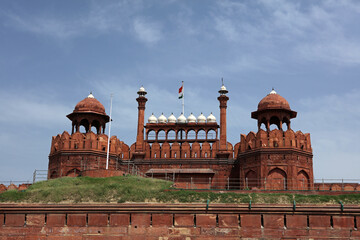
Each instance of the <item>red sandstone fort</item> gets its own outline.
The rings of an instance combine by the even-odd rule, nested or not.
[[[273,90],[259,102],[258,107],[251,115],[258,123],[258,133],[241,134],[240,141],[233,145],[227,141],[226,127],[227,95],[228,91],[222,86],[218,98],[220,105],[220,122],[211,114],[206,118],[202,113],[197,118],[192,114],[186,118],[182,113],[177,119],[172,113],[167,119],[163,114],[157,118],[152,114],[145,125],[146,91],[142,86],[138,92],[138,118],[136,143],[129,146],[113,135],[110,140],[105,133],[105,126],[111,119],[105,112],[104,106],[91,94],[76,105],[74,111],[67,116],[72,122],[71,135],[66,131],[52,138],[51,150],[49,160],[48,179],[66,176],[87,176],[102,177],[129,174],[172,180],[177,188],[242,190],[242,192],[274,190],[278,191],[285,190],[311,190],[307,193],[319,194],[339,194],[360,191],[360,185],[356,183],[342,183],[324,184],[314,183],[310,134],[291,130],[290,120],[296,117],[297,113],[291,109],[289,103]],[[234,204],[204,203],[176,204],[164,203],[78,204],[22,204],[0,203],[0,239],[85,239],[89,240],[116,239],[171,240],[298,239],[360,239],[360,205],[343,204],[342,202],[330,204],[296,204],[295,198],[293,204],[250,204]]]
[[[66,176],[91,176],[102,177],[127,174],[135,171],[144,176],[173,180],[178,188],[195,188],[230,189],[293,190],[306,190],[313,189],[314,184],[311,141],[310,134],[292,130],[291,125],[291,119],[295,118],[298,113],[291,109],[288,101],[273,90],[259,102],[257,110],[251,113],[251,117],[257,121],[258,131],[241,135],[240,142],[233,144],[227,141],[227,103],[228,99],[226,86],[222,85],[219,91],[220,122],[211,114],[207,117],[201,113],[197,118],[192,114],[186,118],[182,113],[177,119],[172,113],[167,119],[163,114],[157,118],[152,114],[145,125],[146,91],[142,86],[138,92],[138,117],[136,142],[130,146],[113,135],[110,140],[108,167],[107,169],[107,155],[108,137],[105,133],[106,123],[110,122],[110,117],[106,114],[104,106],[91,94],[76,105],[72,113],[67,116],[72,123],[71,135],[66,131],[52,138],[51,150],[49,156],[48,179]],[[275,125],[276,129],[270,131],[270,125]],[[81,126],[84,131],[80,132]]]

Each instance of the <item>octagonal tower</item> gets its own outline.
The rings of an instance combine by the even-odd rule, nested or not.
[[[307,190],[313,188],[313,176],[312,151],[310,137],[309,133],[304,134],[300,131],[295,132],[291,129],[290,120],[296,117],[297,113],[291,109],[288,101],[273,90],[259,102],[257,111],[252,112],[251,117],[258,120],[258,133],[251,132],[247,135],[242,134],[237,158],[239,165],[241,184],[243,188],[254,188],[278,190]],[[276,125],[275,129],[270,129],[270,125]],[[287,127],[287,131],[283,129],[285,123]],[[265,129],[261,129],[262,124],[265,124]]]
[[[70,135],[67,131],[52,137],[51,149],[49,155],[48,178],[55,178],[65,176],[85,176],[102,177],[114,175],[119,175],[123,174],[121,160],[129,158],[129,147],[114,136],[110,138],[109,161],[109,170],[105,170],[106,166],[108,137],[105,133],[105,128],[106,124],[110,119],[106,113],[103,105],[90,93],[86,98],[77,103],[72,113],[66,116],[72,121],[72,130]]]

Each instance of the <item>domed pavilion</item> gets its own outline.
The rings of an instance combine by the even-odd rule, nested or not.
[[[80,126],[84,126],[86,132],[91,131],[91,128],[94,127],[96,128],[96,134],[105,133],[105,127],[106,123],[110,120],[109,116],[105,112],[105,107],[94,97],[91,92],[86,98],[77,103],[72,113],[66,116],[72,121],[72,133],[80,131]]]

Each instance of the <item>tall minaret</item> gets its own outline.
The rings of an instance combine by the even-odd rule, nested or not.
[[[230,98],[226,95],[228,92],[228,91],[224,85],[223,83],[219,91],[220,95],[218,98],[218,99],[220,103],[220,140],[219,151],[218,155],[221,157],[228,157],[229,155],[229,153],[227,151],[227,142],[226,123],[226,116],[227,102],[229,99]]]
[[[140,96],[136,99],[138,103],[138,120],[137,133],[137,137],[135,147],[135,151],[137,154],[135,155],[141,155],[145,153],[144,144],[144,119],[145,105],[147,101],[147,98],[145,97],[147,93],[145,90],[146,89],[142,86],[137,93]]]

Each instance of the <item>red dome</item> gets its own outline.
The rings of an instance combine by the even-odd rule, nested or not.
[[[96,99],[94,97],[91,93],[89,96],[78,103],[75,107],[74,112],[93,112],[106,115],[105,111],[105,107]]]
[[[273,90],[265,97],[259,102],[258,107],[258,111],[269,109],[282,109],[291,110],[290,107],[290,106],[287,100],[278,94]]]

